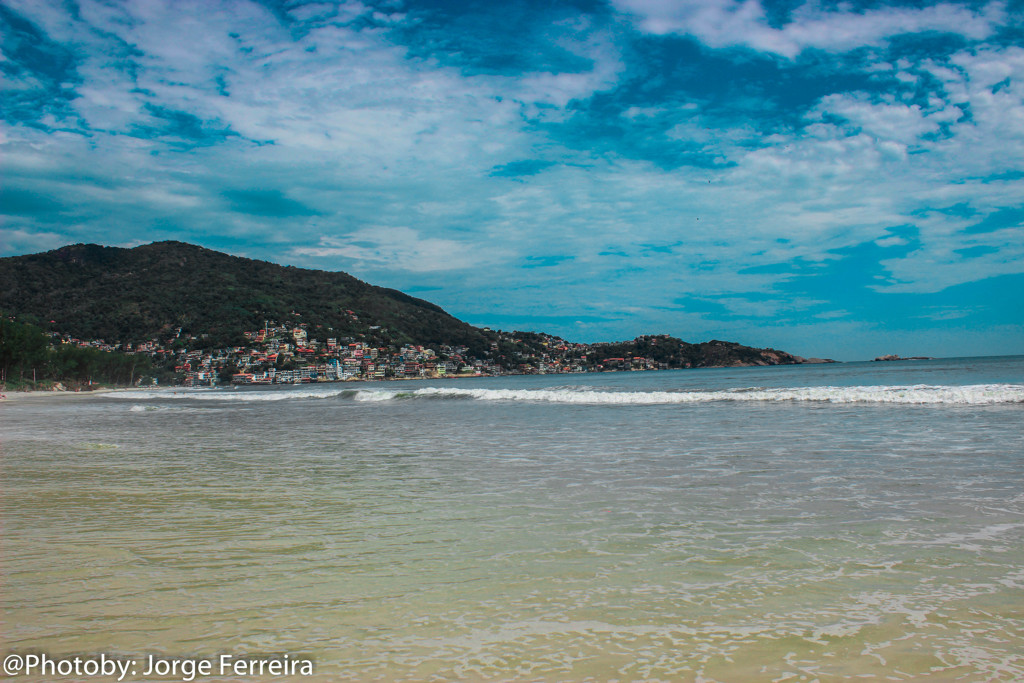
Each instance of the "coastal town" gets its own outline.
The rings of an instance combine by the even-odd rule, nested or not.
[[[633,371],[667,369],[670,365],[645,356],[610,356],[602,352],[610,344],[587,344],[568,342],[561,338],[538,333],[498,332],[486,358],[475,357],[466,346],[437,345],[433,348],[413,344],[385,345],[351,337],[318,337],[308,324],[288,326],[269,320],[262,329],[244,332],[245,344],[224,348],[202,348],[202,337],[183,335],[179,329],[166,339],[155,339],[140,343],[108,343],[102,340],[83,340],[66,336],[59,339],[60,343],[95,348],[104,351],[147,355],[158,366],[173,368],[175,384],[193,387],[213,386],[219,384],[262,385],[367,380],[384,380],[538,374],[578,373],[592,371]],[[641,338],[657,344],[660,338],[668,345],[673,338],[664,335]]]
[[[120,386],[158,383],[189,386],[290,384],[358,380],[389,380],[776,365],[824,362],[828,359],[805,359],[779,350],[714,339],[693,343],[665,334],[643,334],[630,340],[580,343],[542,332],[497,330],[464,323],[435,304],[395,290],[373,286],[342,272],[307,270],[233,256],[186,243],[167,241],[127,249],[86,244],[70,245],[47,253],[0,259],[0,323],[8,341],[0,340],[0,384],[34,387],[48,383],[87,388],[98,382]]]
[[[20,321],[11,316],[0,316],[0,388],[87,390],[97,385],[213,387],[219,385],[263,385],[527,375],[780,365],[833,362],[826,359],[804,358],[770,348],[757,348],[716,340],[690,344],[670,335],[642,335],[629,341],[580,343],[543,333],[468,327],[445,330],[448,342],[430,341],[425,334],[418,339],[364,319],[352,311],[342,309],[354,326],[342,330],[325,324],[292,321],[287,325],[269,319],[256,329],[239,328],[206,332],[165,325],[160,331],[126,341],[92,338],[59,331],[59,321]]]

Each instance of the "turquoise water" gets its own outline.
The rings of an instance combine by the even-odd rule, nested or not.
[[[930,361],[181,391],[127,392],[84,397],[35,397],[2,404],[3,640],[7,652],[191,655],[292,653],[313,658],[320,680],[652,680],[685,681],[860,680],[1024,680],[1024,357]]]

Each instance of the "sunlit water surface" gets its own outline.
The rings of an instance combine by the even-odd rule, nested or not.
[[[312,386],[240,390],[127,392],[83,397],[34,397],[0,404],[3,641],[6,652],[161,654],[183,656],[290,653],[316,660],[315,680],[655,680],[688,681],[857,680],[1024,681],[1024,358],[1008,358]]]

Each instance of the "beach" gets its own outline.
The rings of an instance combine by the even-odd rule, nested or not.
[[[2,400],[9,402],[32,401],[41,400],[51,398],[69,398],[73,397],[82,398],[118,391],[132,391],[132,389],[126,388],[110,388],[104,387],[86,391],[48,390],[9,390],[1,392],[3,397]]]
[[[495,681],[750,681],[801,680],[1014,681],[1024,678],[1024,412],[1024,357],[482,379],[478,382],[440,381],[93,393],[9,395],[2,410],[3,638],[9,651],[137,659],[136,680],[183,680],[182,671],[146,678],[147,657],[216,663],[219,656],[315,662],[311,673],[295,669],[274,680]],[[251,673],[214,670],[201,680],[251,680]]]

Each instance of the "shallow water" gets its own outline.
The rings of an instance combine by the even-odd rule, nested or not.
[[[1024,678],[1024,358],[982,359],[192,391],[126,392],[71,400],[43,397],[1,405],[4,651],[184,655],[291,653],[316,659],[316,679],[387,680],[999,680]]]

